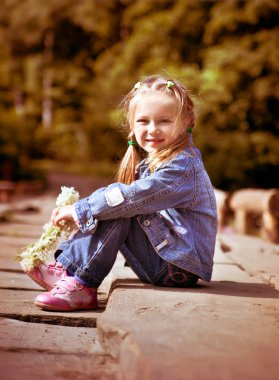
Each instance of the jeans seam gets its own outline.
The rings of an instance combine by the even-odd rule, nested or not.
[[[113,226],[110,230],[108,234],[106,234],[106,239],[104,239],[104,240],[100,246],[97,251],[95,251],[92,257],[88,262],[84,268],[85,272],[91,265],[92,261],[104,246],[111,235],[111,234],[117,226],[117,224],[118,220],[116,220]]]

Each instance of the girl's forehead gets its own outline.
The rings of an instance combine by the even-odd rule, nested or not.
[[[165,109],[169,111],[170,111],[174,110],[175,102],[176,104],[174,97],[171,96],[160,91],[153,91],[151,92],[138,94],[134,99],[134,105],[137,111],[142,110],[142,111],[146,108],[156,107],[158,109]]]

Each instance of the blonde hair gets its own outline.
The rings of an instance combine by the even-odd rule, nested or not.
[[[169,80],[161,76],[150,76],[136,84],[134,88],[128,93],[121,103],[123,109],[126,117],[125,123],[125,127],[128,131],[128,141],[135,141],[135,136],[133,131],[133,127],[135,108],[138,100],[142,95],[156,91],[160,91],[172,97],[176,108],[177,114],[175,122],[174,132],[178,132],[178,137],[174,144],[163,150],[149,154],[135,144],[129,146],[120,164],[117,175],[117,181],[128,184],[132,183],[135,179],[135,173],[136,167],[142,159],[147,158],[147,163],[152,173],[160,165],[168,161],[189,145],[189,135],[194,127],[195,121],[194,105],[185,87],[178,80]]]

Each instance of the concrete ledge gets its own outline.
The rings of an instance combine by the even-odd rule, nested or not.
[[[111,355],[118,361],[123,380],[186,380],[198,379],[215,380],[233,380],[240,378],[247,380],[274,380],[279,372],[278,358],[279,324],[278,320],[279,308],[279,292],[273,287],[263,283],[262,279],[249,274],[238,264],[228,259],[217,244],[216,261],[213,280],[210,284],[202,282],[196,289],[181,289],[159,288],[142,284],[135,277],[128,268],[122,268],[121,277],[117,279],[117,267],[115,273],[114,288],[105,311],[98,319],[97,324],[99,340],[105,351]],[[129,278],[125,278],[125,272],[130,271]]]
[[[218,238],[217,257],[218,255],[218,250],[224,258],[229,262],[238,265],[251,278],[256,278],[260,281],[279,290],[279,245],[268,242],[262,239],[245,235],[235,234],[219,234]]]
[[[279,339],[278,320],[278,292],[264,284],[258,284],[254,290],[254,284],[245,284],[243,289],[237,284],[216,282],[210,287],[200,287],[194,290],[163,290],[150,287],[131,287],[119,285],[113,292],[106,310],[97,322],[99,339],[105,350],[118,360],[123,379],[136,380],[170,379],[174,380],[195,379],[234,379],[238,378],[274,380],[278,373],[278,343]]]

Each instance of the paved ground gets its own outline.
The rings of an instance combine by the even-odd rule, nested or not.
[[[18,264],[13,259],[18,248],[38,238],[41,232],[41,227],[47,220],[54,201],[53,197],[45,195],[30,201],[16,203],[12,207],[17,211],[9,214],[6,206],[0,205],[0,271],[0,351],[1,380],[61,379],[172,380],[232,380],[240,378],[247,380],[276,380],[279,370],[279,246],[258,239],[237,235],[219,235],[216,249],[213,281],[209,284],[201,282],[197,288],[191,290],[165,289],[144,285],[137,280],[129,268],[125,267],[120,256],[113,272],[105,281],[99,291],[101,308],[94,312],[56,313],[41,311],[33,306],[33,299],[41,290],[23,274]]]
[[[53,196],[41,196],[34,200],[21,201],[11,205],[0,205],[0,216],[2,220],[0,224],[0,356],[1,380],[32,380],[73,379],[77,380],[90,379],[102,380],[118,378],[118,368],[114,359],[103,351],[97,339],[96,321],[104,311],[112,281],[112,276],[108,277],[99,290],[100,309],[93,311],[69,313],[48,312],[42,311],[33,305],[33,300],[42,290],[22,272],[20,265],[14,260],[17,250],[29,243],[37,240],[42,231],[42,225],[47,222],[55,200]],[[17,210],[9,213],[8,209]]]

